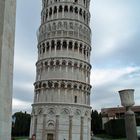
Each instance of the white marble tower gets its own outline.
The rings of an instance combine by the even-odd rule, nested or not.
[[[91,34],[91,31],[89,26],[90,18],[89,8],[90,0],[42,0],[41,24],[38,33],[38,60],[36,64],[36,81],[34,84],[35,89],[34,102],[32,108],[32,118],[31,123],[30,138],[34,133],[36,136],[36,140],[90,140],[90,98],[90,92],[91,88],[90,81],[90,73],[91,67],[90,62],[91,42],[90,38]]]
[[[16,0],[0,0],[0,140],[10,140],[11,138],[11,125],[12,107],[12,99],[13,81],[13,66],[14,48],[15,30],[15,22],[16,4]]]

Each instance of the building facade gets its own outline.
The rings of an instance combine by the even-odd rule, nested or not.
[[[34,102],[32,106],[32,116],[31,123],[30,136],[35,135],[37,140],[90,140],[91,109],[90,104],[90,92],[91,88],[90,81],[90,73],[91,67],[90,63],[91,41],[91,31],[89,25],[90,19],[90,15],[89,10],[90,0],[42,0],[41,24],[38,33],[38,60],[36,64],[36,81],[34,84]]]
[[[10,140],[11,138],[11,125],[12,107],[12,100],[13,82],[13,65],[14,49],[15,31],[15,24],[16,6],[16,0],[0,0],[0,140]]]
[[[119,107],[107,108],[103,108],[101,109],[102,119],[102,124],[104,130],[104,124],[113,119],[124,119],[126,110],[124,107],[121,107],[117,106]],[[134,106],[131,108],[134,113],[135,113],[135,117],[138,118],[140,118],[140,106]]]

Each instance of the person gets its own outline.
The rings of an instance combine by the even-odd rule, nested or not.
[[[32,136],[32,140],[36,140],[36,135],[34,133]]]

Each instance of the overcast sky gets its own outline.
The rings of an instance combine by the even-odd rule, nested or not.
[[[140,105],[140,13],[140,0],[91,0],[91,4],[90,8],[91,16],[92,42],[92,49],[91,62],[92,66],[91,81],[92,86],[91,99],[91,105],[94,109],[99,110],[104,107],[115,107],[120,106],[120,99],[118,94],[118,90],[129,88],[135,88],[135,101],[136,105]],[[18,111],[31,111],[31,105],[33,102],[34,91],[33,84],[35,81],[35,64],[37,60],[37,43],[36,32],[39,27],[40,23],[41,0],[17,0],[17,11],[16,28],[15,51],[14,76],[13,103],[13,112]]]

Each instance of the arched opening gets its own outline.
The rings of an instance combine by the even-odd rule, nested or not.
[[[69,48],[71,51],[73,46],[71,40],[69,43]]]
[[[55,48],[55,42],[56,41],[52,40],[51,45],[51,50],[54,50]]]
[[[52,14],[52,8],[50,8],[49,15],[50,17]]]
[[[70,12],[73,12],[73,6],[70,6]]]
[[[74,103],[77,103],[77,96],[74,96]]]
[[[55,5],[54,10],[54,14],[58,13],[57,12],[57,7]]]
[[[74,48],[75,51],[78,50],[78,43],[76,42],[75,41]]]
[[[68,6],[65,6],[64,8],[64,12],[68,12]]]
[[[57,50],[60,50],[61,48],[61,41],[59,41],[61,40],[57,41]]]
[[[59,12],[62,12],[63,9],[62,6],[59,6]]]
[[[63,49],[67,49],[67,42],[65,41],[63,41]]]
[[[75,12],[77,15],[78,11],[78,8],[76,6],[75,8]]]

